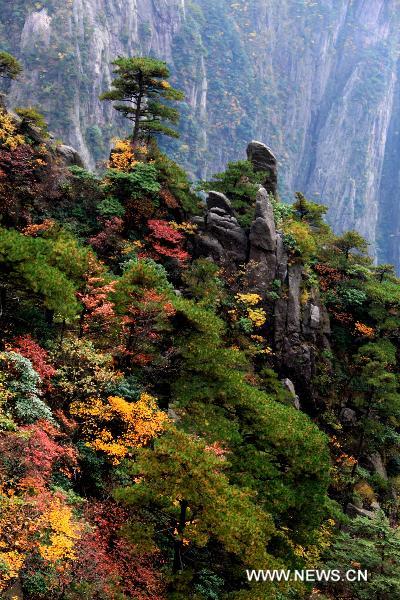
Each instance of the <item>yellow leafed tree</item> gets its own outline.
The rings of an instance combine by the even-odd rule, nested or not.
[[[166,414],[158,409],[156,399],[147,393],[142,393],[139,400],[133,403],[116,396],[109,396],[106,401],[96,398],[91,398],[85,402],[76,402],[71,405],[71,413],[82,420],[83,433],[87,440],[87,444],[95,450],[104,452],[111,462],[116,466],[128,453],[130,448],[138,447],[147,445],[151,440],[162,432],[168,420]]]

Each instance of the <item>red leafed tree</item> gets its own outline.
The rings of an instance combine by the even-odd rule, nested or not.
[[[107,278],[106,271],[103,265],[97,261],[92,254],[89,258],[89,267],[84,276],[85,282],[85,287],[77,294],[79,301],[83,304],[83,309],[80,320],[80,338],[85,333],[100,333],[109,335],[111,326],[115,319],[114,304],[110,299],[110,294],[114,291],[116,282]]]
[[[147,224],[148,225],[149,233],[146,239],[151,246],[150,252],[155,254],[155,258],[165,257],[174,259],[183,264],[189,257],[189,255],[184,248],[185,236],[180,232],[175,230],[167,221],[161,220],[149,220]]]
[[[140,544],[136,545],[124,537],[123,533],[124,527],[129,520],[131,516],[126,509],[116,503],[95,501],[89,504],[85,512],[85,519],[95,528],[87,538],[83,538],[81,542],[86,557],[86,561],[90,569],[85,569],[85,558],[76,562],[77,578],[87,579],[92,567],[87,558],[96,553],[98,547],[100,551],[96,556],[94,562],[94,567],[100,576],[104,576],[101,569],[103,563],[110,579],[117,579],[119,589],[129,597],[139,600],[164,600],[166,596],[166,583],[163,579],[161,568],[162,560],[158,549],[144,551]],[[77,552],[83,557],[82,550]]]
[[[49,359],[47,351],[41,347],[38,343],[33,340],[31,336],[29,334],[17,337],[16,337],[11,344],[7,346],[7,350],[16,352],[20,354],[31,361],[33,367],[42,379],[44,386],[48,388],[50,383],[51,378],[55,375],[56,371],[54,367],[49,363]]]
[[[1,459],[0,463],[1,479],[11,479],[15,487],[33,491],[37,494],[44,493],[55,468],[70,478],[77,469],[77,451],[68,444],[62,444],[64,436],[58,429],[46,421],[39,421],[34,424],[20,428],[19,435],[12,432],[4,434],[0,437],[0,447]],[[8,469],[13,471],[7,474]]]
[[[123,220],[118,217],[113,217],[104,221],[103,230],[99,233],[89,239],[89,243],[98,251],[102,254],[106,254],[111,251],[114,251],[118,246],[121,239],[121,236],[124,226]]]

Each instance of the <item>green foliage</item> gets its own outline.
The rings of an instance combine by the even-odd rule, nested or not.
[[[22,67],[19,61],[13,56],[7,52],[3,51],[0,51],[0,78],[12,79],[16,79],[22,72]]]
[[[254,213],[256,195],[262,181],[265,179],[265,172],[255,172],[251,162],[246,160],[228,163],[226,171],[214,175],[212,180],[208,182],[200,182],[197,187],[201,190],[207,191],[214,190],[224,193],[231,201],[233,207],[236,211],[239,223],[244,227],[248,227],[252,220]]]
[[[16,114],[25,122],[38,128],[44,137],[48,137],[47,123],[44,116],[32,107],[26,108],[18,107],[14,109]]]
[[[105,175],[105,180],[104,191],[120,200],[124,200],[132,198],[139,198],[143,195],[148,195],[153,196],[160,191],[160,185],[157,180],[158,173],[156,167],[152,164],[138,162],[130,173],[125,173],[115,169],[109,169]]]
[[[6,376],[3,378],[3,386],[5,386],[7,398],[3,406],[0,405],[0,412],[8,413],[16,422],[24,424],[31,424],[38,420],[44,419],[54,423],[51,410],[40,397],[41,393],[40,388],[41,384],[41,380],[38,374],[33,368],[31,361],[15,352],[2,352],[0,355],[0,371]]]
[[[170,190],[174,197],[178,199],[184,211],[190,214],[199,214],[199,197],[191,190],[191,186],[186,172],[175,162],[155,148],[153,151],[154,155],[154,163],[158,173],[158,180],[162,186],[166,186]]]
[[[222,342],[224,324],[212,313],[190,301],[179,298],[173,302],[177,311],[175,319],[180,328],[176,339],[180,350],[179,375],[173,383],[172,388],[175,406],[183,410],[183,423],[188,430],[194,432],[202,431],[210,443],[219,442],[228,444],[233,450],[231,461],[235,480],[243,485],[257,490],[263,504],[284,522],[288,518],[292,528],[294,521],[293,510],[301,516],[292,534],[301,538],[311,523],[317,524],[324,509],[324,500],[327,481],[327,454],[325,437],[303,414],[290,407],[283,406],[267,395],[246,383],[245,377],[248,366],[245,356],[239,351],[224,348]],[[283,463],[291,466],[286,470],[280,470],[278,455],[284,458]],[[246,473],[241,467],[246,462]],[[246,440],[251,431],[251,441]]]
[[[148,57],[138,57],[128,58],[120,57],[113,62],[115,78],[112,83],[112,89],[102,94],[100,99],[115,102],[124,102],[120,104],[115,104],[114,108],[134,123],[132,139],[135,144],[140,137],[150,136],[158,133],[172,137],[178,137],[177,132],[164,123],[177,124],[179,117],[178,111],[170,106],[169,102],[183,100],[183,93],[173,88],[167,81],[170,75],[168,67],[164,62]]]
[[[224,463],[210,451],[206,451],[205,443],[179,430],[173,428],[155,442],[154,449],[143,449],[138,452],[136,460],[130,467],[132,475],[142,475],[141,481],[135,485],[118,491],[116,498],[143,508],[152,504],[157,505],[165,511],[176,524],[180,536],[196,546],[203,547],[212,539],[218,541],[228,552],[238,555],[245,564],[254,565],[262,565],[270,558],[266,552],[266,545],[274,531],[272,519],[253,502],[250,494],[229,483],[227,476],[223,473]],[[178,551],[182,555],[182,547]]]
[[[335,241],[335,245],[339,250],[345,254],[346,259],[348,259],[350,254],[352,251],[358,253],[362,255],[366,253],[368,249],[368,244],[364,238],[361,235],[354,231],[349,231],[338,237]]]
[[[218,278],[219,268],[216,264],[209,260],[205,259],[197,259],[191,264],[190,268],[185,271],[182,276],[183,281],[186,285],[188,294],[200,304],[206,308],[216,308],[221,299],[222,293],[222,281]]]
[[[77,313],[79,306],[75,296],[76,286],[86,267],[86,261],[87,251],[79,247],[73,237],[62,231],[49,234],[49,238],[32,238],[23,235],[14,230],[0,229],[0,269],[9,277],[18,277],[19,284],[29,293],[37,294],[42,298],[44,306],[65,318],[73,318]]]
[[[349,558],[359,569],[368,571],[368,581],[346,582],[345,576],[339,585],[335,587],[335,594],[341,593],[346,597],[352,599],[369,600],[373,598],[379,598],[383,600],[390,600],[400,595],[400,539],[398,530],[392,528],[384,514],[380,511],[373,520],[359,517],[347,523],[344,531],[339,532],[333,545],[328,554],[324,568],[340,569],[341,573],[345,573],[349,568]]]
[[[110,218],[114,216],[119,217],[123,217],[125,214],[125,208],[117,198],[111,196],[107,196],[106,198],[99,203],[97,207],[98,213],[102,216]]]
[[[302,221],[306,222],[310,225],[316,228],[326,228],[326,224],[324,223],[323,218],[328,209],[326,206],[321,205],[308,201],[301,192],[296,192],[296,201],[293,205],[293,210],[295,211],[295,215]]]

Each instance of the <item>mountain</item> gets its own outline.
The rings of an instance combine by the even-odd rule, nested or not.
[[[90,167],[108,155],[111,137],[125,128],[110,106],[100,103],[97,96],[111,84],[111,61],[119,54],[153,54],[166,60],[173,69],[175,83],[186,91],[186,103],[182,106],[181,139],[168,145],[169,152],[195,176],[205,177],[222,169],[227,161],[243,158],[243,149],[251,138],[260,139],[273,148],[280,164],[280,196],[289,201],[297,188],[311,198],[329,206],[328,219],[337,233],[354,228],[371,242],[371,253],[377,261],[400,265],[399,237],[400,215],[399,203],[400,181],[398,170],[400,120],[398,63],[400,8],[399,0],[249,0],[234,2],[223,0],[87,0],[37,2],[0,0],[1,15],[0,43],[21,58],[25,66],[25,78],[13,87],[9,104],[37,104],[45,114],[54,133],[76,147]]]

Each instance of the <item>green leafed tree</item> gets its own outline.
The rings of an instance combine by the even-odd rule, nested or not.
[[[160,134],[178,138],[178,133],[169,125],[178,123],[179,115],[177,109],[170,105],[171,102],[183,100],[184,96],[182,92],[173,88],[168,81],[170,74],[169,69],[165,62],[147,57],[120,57],[113,62],[115,78],[112,83],[111,89],[100,96],[102,100],[115,102],[114,108],[127,118],[133,122],[133,129],[132,140],[134,144],[142,137],[149,137],[153,134]]]

